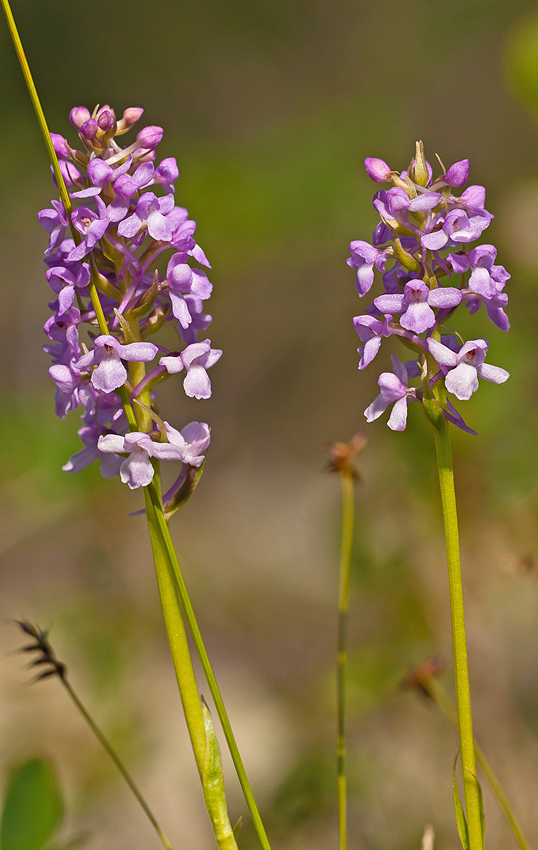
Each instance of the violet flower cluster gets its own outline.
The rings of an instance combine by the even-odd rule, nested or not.
[[[374,182],[393,184],[375,194],[373,204],[381,219],[374,231],[372,244],[361,240],[350,242],[351,257],[346,262],[357,272],[356,287],[360,297],[364,297],[373,285],[375,268],[382,273],[384,292],[376,296],[364,315],[354,317],[354,326],[361,340],[359,369],[364,369],[375,357],[384,338],[397,336],[416,356],[405,363],[393,355],[393,372],[383,372],[378,381],[381,393],[365,411],[367,422],[377,419],[389,406],[393,405],[388,424],[392,430],[405,430],[408,402],[423,400],[425,391],[443,399],[443,415],[459,427],[472,433],[445,393],[435,392],[442,380],[448,393],[466,401],[478,388],[479,378],[501,384],[510,376],[505,369],[485,363],[489,342],[482,338],[465,341],[451,325],[451,316],[462,305],[474,315],[483,305],[490,320],[503,331],[510,329],[505,310],[508,298],[503,288],[510,277],[504,267],[495,263],[497,251],[492,244],[476,244],[494,217],[485,208],[485,188],[475,185],[468,186],[460,195],[454,194],[468,182],[469,160],[458,161],[433,180],[432,168],[425,159],[422,143],[418,141],[415,155],[408,170],[398,173],[378,158],[365,159],[366,171]],[[422,379],[422,386],[410,387],[410,380]]]
[[[175,205],[174,184],[179,175],[175,158],[169,157],[155,165],[155,151],[164,133],[157,125],[141,129],[132,143],[123,149],[116,141],[142,117],[142,108],[128,108],[119,121],[108,104],[92,112],[81,106],[73,109],[69,117],[79,136],[81,150],[72,147],[62,135],[50,134],[73,206],[70,222],[62,203],[52,200],[52,207],[37,214],[51,241],[45,253],[46,275],[55,297],[49,305],[53,312],[43,328],[50,342],[43,348],[53,358],[49,373],[56,385],[56,412],[61,419],[74,409],[81,408],[82,426],[78,432],[84,447],[62,467],[69,472],[77,472],[99,458],[101,472],[106,478],[118,475],[131,489],[149,485],[155,472],[150,458],[180,461],[180,471],[165,499],[171,500],[200,467],[210,440],[209,426],[194,421],[179,431],[157,416],[152,387],[171,375],[182,372],[184,390],[188,396],[206,399],[212,394],[207,370],[219,360],[222,351],[211,348],[210,339],[199,339],[212,320],[203,307],[213,288],[201,266],[210,267],[205,255],[194,239],[195,225],[185,208]],[[178,340],[173,350],[149,340],[165,325],[172,328]],[[109,333],[103,333],[98,321],[101,308]],[[131,408],[131,431],[126,417],[126,404]],[[139,430],[132,430],[135,417]]]

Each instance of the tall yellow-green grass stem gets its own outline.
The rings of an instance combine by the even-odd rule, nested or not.
[[[173,544],[157,490],[153,484],[148,488],[153,507],[160,538],[160,544],[167,554],[187,623],[209,687],[234,765],[253,823],[260,844],[263,850],[271,850],[271,846],[240,754],[220,690],[207,653]]]
[[[354,502],[354,481],[352,473],[347,467],[340,471],[342,495],[342,525],[339,582],[338,621],[337,695],[337,786],[339,845],[340,850],[346,850],[347,844],[347,782],[346,759],[346,695],[347,673],[347,627],[349,604],[349,595],[355,507]]]
[[[466,639],[458,523],[449,424],[441,414],[436,420],[434,430],[446,547],[450,602],[454,665],[457,700],[457,712],[468,836],[470,850],[483,850],[484,840],[482,825],[480,791],[476,775],[475,755]]]
[[[482,749],[475,739],[474,746],[476,761],[483,775],[490,787],[506,820],[512,831],[520,850],[530,850],[530,846],[523,833],[518,821],[497,777]],[[458,727],[457,709],[442,686],[435,678],[431,677],[422,681],[422,685],[452,725],[457,731]]]

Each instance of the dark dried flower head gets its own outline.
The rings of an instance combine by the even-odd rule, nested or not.
[[[404,677],[401,683],[402,687],[409,688],[414,688],[418,690],[425,696],[430,697],[427,684],[430,680],[438,675],[445,669],[446,665],[445,659],[441,656],[436,656],[411,669]]]
[[[356,455],[363,450],[367,442],[365,437],[362,434],[358,433],[352,437],[348,443],[338,442],[332,443],[327,445],[328,465],[328,471],[333,472],[342,472],[347,470],[352,474],[354,478],[360,478],[360,473],[352,463]]]
[[[65,680],[67,669],[65,664],[59,662],[48,639],[48,631],[41,630],[38,626],[27,621],[15,620],[14,622],[18,625],[24,633],[32,638],[33,642],[22,647],[18,651],[24,653],[30,653],[34,652],[38,653],[37,657],[29,663],[29,668],[44,666],[44,668],[32,681],[31,683],[56,675],[61,679]]]

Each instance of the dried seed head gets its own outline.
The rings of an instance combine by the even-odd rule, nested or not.
[[[327,470],[331,472],[338,472],[349,471],[354,478],[360,478],[359,472],[352,462],[356,455],[363,450],[367,442],[365,437],[361,434],[357,432],[347,443],[337,442],[331,443],[327,445],[328,464]]]

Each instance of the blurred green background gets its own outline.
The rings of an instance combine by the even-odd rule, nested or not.
[[[433,708],[397,686],[406,669],[438,651],[450,655],[448,602],[432,438],[419,410],[411,407],[408,431],[394,435],[381,420],[365,429],[362,412],[376,394],[378,373],[390,363],[391,343],[367,372],[358,373],[353,316],[362,311],[346,261],[350,239],[369,239],[376,220],[371,204],[373,186],[362,170],[364,156],[380,156],[396,169],[406,168],[418,137],[447,164],[469,157],[472,182],[487,186],[487,208],[497,216],[483,239],[499,246],[498,260],[509,269],[511,333],[503,335],[480,313],[464,332],[490,337],[490,361],[512,372],[506,386],[486,385],[461,409],[480,436],[454,434],[476,731],[515,806],[531,844],[538,834],[535,798],[538,757],[538,534],[538,357],[538,18],[531,0],[412,0],[404,5],[393,0],[219,0],[94,3],[15,0],[13,8],[52,130],[73,137],[67,115],[73,105],[144,106],[146,121],[166,128],[159,156],[176,156],[181,170],[175,198],[198,221],[198,238],[213,265],[212,342],[225,353],[212,373],[214,395],[208,403],[186,400],[177,385],[168,389],[162,407],[175,425],[202,418],[214,429],[210,456],[197,495],[173,521],[174,539],[244,757],[276,848],[336,847],[334,677],[339,516],[339,481],[324,473],[324,444],[364,430],[370,442],[362,456],[352,597],[349,746],[351,847],[417,850],[424,823],[434,823],[439,849],[458,846],[450,789],[456,737]],[[149,825],[55,682],[25,689],[21,658],[9,654],[22,640],[8,618],[24,616],[52,628],[53,642],[79,690],[123,754],[177,847],[213,846],[183,724],[161,621],[144,521],[127,515],[142,505],[141,495],[100,479],[95,468],[71,477],[59,468],[78,447],[77,418],[55,419],[42,330],[50,297],[41,260],[46,241],[35,215],[52,197],[48,163],[5,26],[0,27],[2,305],[0,323],[3,354],[0,481],[1,619],[0,729],[3,773],[15,759],[36,755],[52,756],[65,791],[68,816],[63,838],[85,833],[88,850],[158,847]],[[515,846],[486,788],[488,850]],[[247,810],[228,765],[229,798],[233,820]],[[240,837],[243,848],[256,846],[247,822]]]

